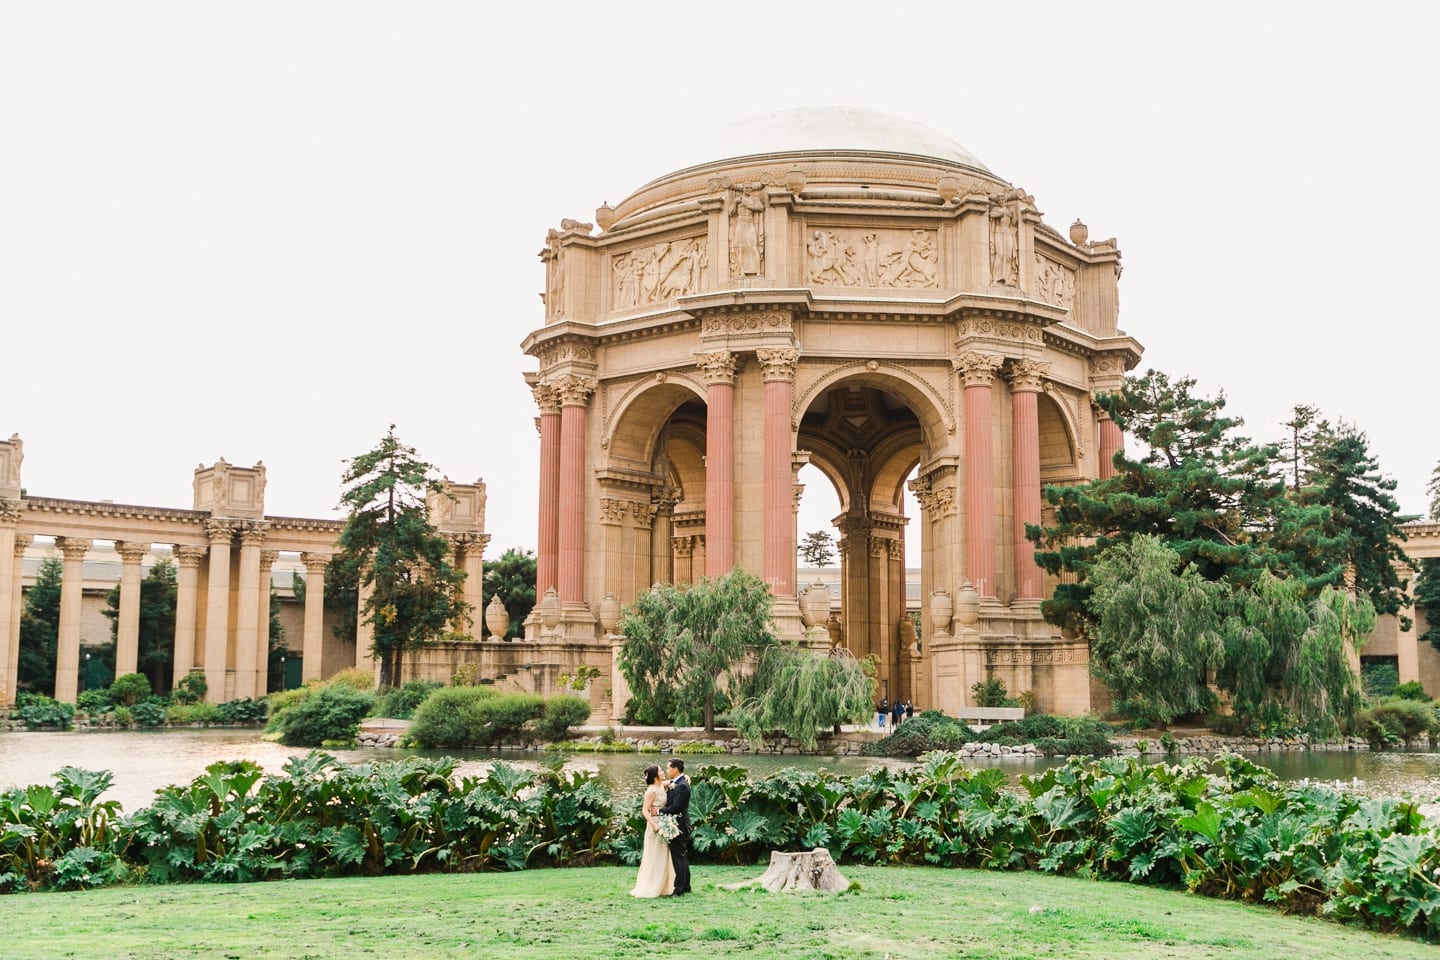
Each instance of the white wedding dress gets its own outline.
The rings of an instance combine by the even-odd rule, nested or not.
[[[652,898],[668,896],[673,892],[674,878],[674,868],[668,845],[652,827],[650,822],[665,802],[666,794],[664,787],[657,783],[647,788],[643,802],[643,809],[646,816],[642,857],[635,886],[630,893],[634,897]]]

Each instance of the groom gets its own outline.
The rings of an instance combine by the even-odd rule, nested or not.
[[[667,776],[670,782],[666,802],[658,813],[675,815],[681,831],[668,845],[674,869],[674,883],[672,896],[678,897],[691,892],[688,853],[691,827],[688,813],[691,791],[690,781],[684,773],[684,760],[672,757],[667,763]]]

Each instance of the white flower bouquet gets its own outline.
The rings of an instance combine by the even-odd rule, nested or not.
[[[654,828],[662,840],[668,844],[680,835],[680,825],[676,816],[668,814],[659,814],[656,818]]]

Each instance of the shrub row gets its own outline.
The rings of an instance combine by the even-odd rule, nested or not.
[[[1007,789],[1003,770],[968,770],[954,753],[933,753],[903,772],[876,769],[856,778],[788,769],[755,781],[739,766],[697,769],[691,808],[694,860],[752,864],[773,850],[827,847],[836,861],[1038,871],[1180,887],[1204,895],[1246,900],[1440,940],[1440,838],[1410,800],[1369,800],[1311,785],[1287,786],[1266,770],[1235,755],[1168,766],[1125,759],[1078,760],[1021,781],[1020,791]],[[643,833],[637,798],[614,804],[607,789],[588,773],[527,772],[497,762],[483,778],[453,779],[453,761],[415,758],[349,767],[323,753],[288,761],[281,776],[266,776],[251,762],[217,763],[188,786],[159,790],[155,803],[121,820],[117,804],[98,800],[110,776],[65,768],[54,787],[33,786],[0,794],[0,890],[67,889],[127,881],[227,881],[638,861]]]
[[[1060,717],[1044,714],[1032,714],[1019,721],[996,724],[983,731],[976,731],[962,721],[935,710],[927,710],[899,725],[886,738],[866,744],[861,753],[868,756],[914,757],[937,750],[958,750],[963,744],[977,742],[1010,745],[1034,743],[1047,755],[1101,757],[1115,752],[1109,737],[1116,731],[1109,725],[1092,717]]]
[[[503,743],[524,743],[537,739],[551,741],[564,739],[570,727],[583,723],[590,716],[590,704],[582,698],[565,694],[545,699],[536,694],[497,691],[491,686],[459,686],[435,690],[417,708],[407,736],[418,745],[429,748],[449,748],[479,746],[496,746]]]

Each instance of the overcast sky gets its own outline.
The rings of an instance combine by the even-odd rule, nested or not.
[[[1435,15],[1423,4],[1117,4],[774,4],[770,5],[211,2],[0,3],[0,435],[25,439],[24,485],[31,495],[188,507],[196,464],[266,462],[271,515],[334,516],[343,458],[371,449],[388,425],[454,481],[487,480],[491,553],[536,544],[538,441],[520,341],[543,322],[541,248],[547,228],[618,202],[647,181],[707,156],[717,129],[744,118],[802,105],[856,105],[908,117],[946,133],[1029,194],[1057,230],[1082,217],[1094,239],[1116,236],[1123,254],[1120,325],[1147,346],[1142,366],[1197,378],[1204,393],[1223,391],[1251,437],[1278,438],[1289,408],[1307,402],[1364,429],[1406,512],[1419,513],[1440,448],[1435,422],[1436,306]],[[807,499],[801,533],[827,520],[836,502],[830,492]]]

